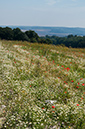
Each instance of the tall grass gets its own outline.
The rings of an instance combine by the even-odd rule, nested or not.
[[[1,129],[84,129],[85,127],[85,49],[70,48],[59,46],[41,44],[24,42],[18,41],[0,41],[0,96],[1,100],[0,101],[0,119]]]

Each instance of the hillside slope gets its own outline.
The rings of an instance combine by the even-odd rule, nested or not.
[[[66,128],[75,129],[84,129],[85,127],[85,71],[85,49],[76,49],[58,46],[46,45],[42,44],[32,43],[17,41],[0,41],[0,86],[1,84],[0,91],[1,100],[0,103],[0,121],[2,129],[7,129],[11,128],[16,129],[32,129],[57,129],[55,128],[62,129]]]

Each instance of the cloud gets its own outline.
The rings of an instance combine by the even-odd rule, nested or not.
[[[49,5],[53,5],[58,1],[56,0],[47,0],[47,4]]]
[[[76,2],[78,0],[73,0],[71,1]]]

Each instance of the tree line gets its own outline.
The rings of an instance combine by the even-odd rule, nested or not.
[[[79,48],[85,48],[85,36],[82,37],[82,36],[73,35],[69,35],[66,37],[50,36],[46,35],[45,37],[39,37],[38,35],[35,31],[31,30],[24,32],[23,32],[18,28],[12,29],[8,27],[2,28],[1,26],[0,28],[0,39],[11,40],[26,41],[31,42],[35,42],[49,44],[58,45],[62,45],[62,46],[64,45],[68,47]]]

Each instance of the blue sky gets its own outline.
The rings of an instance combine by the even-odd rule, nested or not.
[[[0,0],[0,25],[16,25],[33,26],[55,26],[72,27],[84,27],[85,29],[85,0]]]

